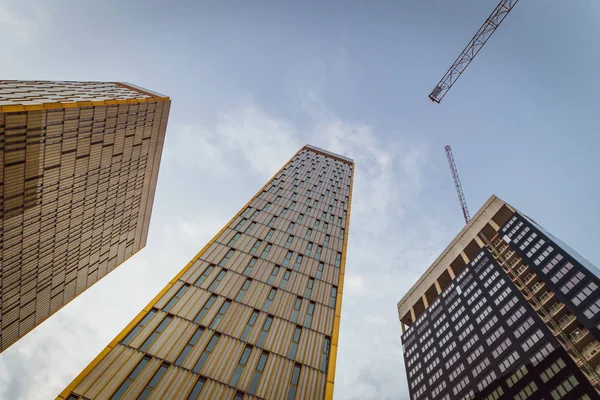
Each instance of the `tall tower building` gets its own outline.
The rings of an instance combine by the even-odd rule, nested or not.
[[[335,371],[349,223],[353,170],[353,160],[306,144],[175,277],[60,395],[58,399],[180,399],[184,400],[207,399],[332,399]]]
[[[0,81],[0,353],[140,249],[145,246],[170,104],[169,98],[128,84],[118,83],[84,82]]]
[[[411,400],[456,399],[599,399],[600,377],[600,273],[590,263],[527,216],[493,195],[413,286],[397,305],[403,333],[402,341]]]

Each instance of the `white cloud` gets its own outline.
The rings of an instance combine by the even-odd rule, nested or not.
[[[6,42],[16,41],[21,45],[31,41],[38,37],[44,29],[47,29],[52,22],[51,14],[42,5],[27,6],[23,9],[18,9],[14,7],[9,8],[8,5],[4,5],[0,4],[0,36]]]

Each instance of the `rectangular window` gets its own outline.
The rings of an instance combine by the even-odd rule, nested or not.
[[[319,260],[321,256],[323,248],[322,246],[318,246],[317,249],[315,256],[316,259]]]
[[[328,228],[328,223],[325,222],[323,225],[322,230],[324,232],[326,232]]]
[[[236,387],[243,372],[247,362],[250,354],[252,350],[252,346],[248,345],[247,344],[241,356],[230,382],[230,386]]]
[[[304,214],[299,214],[297,221],[298,222],[302,221],[304,217]]]
[[[255,222],[251,222],[251,223],[245,231],[244,233],[249,234],[251,233],[256,224]]]
[[[227,246],[232,247],[237,241],[241,235],[238,231],[234,236],[229,242],[227,245]]]
[[[244,226],[247,221],[247,219],[242,219],[236,226],[234,229],[234,230],[239,231]]]
[[[301,265],[303,258],[303,256],[302,255],[298,255],[294,266],[294,270],[298,271]]]
[[[330,338],[326,336],[324,340],[323,351],[322,350],[321,363],[320,369],[322,372],[326,372],[327,370],[329,356],[331,339]]]
[[[276,215],[275,217],[274,215],[269,222],[267,226],[270,227],[272,227],[276,221],[277,219]]]
[[[242,300],[249,286],[252,281],[252,279],[248,278],[244,283],[242,287],[238,293],[235,299],[235,301],[239,301],[238,302]]]
[[[212,292],[218,285],[223,278],[226,273],[226,271],[225,270],[221,270],[217,276],[210,285],[207,290]]]
[[[257,239],[255,243],[249,253],[252,255],[254,255],[259,246],[261,245],[262,241],[259,239]]]
[[[199,327],[194,333],[179,356],[175,362],[175,365],[180,366],[181,366],[198,340],[201,336],[205,329],[203,327]]]
[[[324,263],[322,262],[320,262],[318,266],[318,270],[316,276],[317,279],[321,279],[323,270],[324,268]]]
[[[169,312],[170,310],[176,303],[185,293],[189,287],[189,284],[184,284],[165,306],[163,309],[165,312]]]
[[[154,331],[146,340],[142,345],[139,350],[145,353],[148,349],[160,335],[168,325],[169,324],[173,317],[171,315],[167,315],[160,324],[156,327]]]
[[[331,290],[330,301],[330,307],[335,308],[337,296],[337,286],[333,286]]]
[[[330,235],[326,235],[325,237],[324,244],[325,247],[329,247],[330,237]]]
[[[301,372],[301,365],[296,363],[294,367],[294,369],[290,383],[290,387],[287,395],[286,400],[294,400],[296,394],[299,381],[299,377]]]
[[[121,384],[117,390],[110,399],[112,400],[118,400],[122,398],[129,388],[135,381],[140,374],[151,359],[152,358],[146,354],[142,359],[128,376],[125,381]]]
[[[252,207],[247,207],[243,213],[242,212],[241,217],[244,217],[250,212],[251,208]]]
[[[319,225],[320,221],[318,220],[316,220],[314,225],[313,228],[318,230],[319,229]]]
[[[252,270],[257,260],[257,258],[255,257],[251,259],[249,263],[246,267],[243,273],[243,275],[248,276]]]
[[[189,395],[187,399],[188,400],[197,400],[206,382],[206,378],[201,376],[200,376],[197,381]]]
[[[220,337],[220,333],[214,333],[210,340],[201,356],[194,367],[192,372],[199,373],[216,345]]]
[[[261,379],[268,357],[269,353],[263,350],[263,351],[257,364],[254,375],[251,381],[247,391],[248,393],[253,395],[255,394]]]
[[[210,309],[216,300],[218,296],[213,294],[207,301],[204,306],[200,311],[193,321],[195,323],[200,323],[206,314]]]
[[[273,320],[273,316],[269,315],[265,321],[257,342],[256,346],[262,348],[269,332]]]
[[[151,309],[149,312],[135,327],[126,337],[121,343],[125,345],[129,345],[129,344],[138,333],[147,325],[149,321],[153,318],[157,311],[156,309]]]
[[[288,251],[282,265],[285,267],[287,267],[291,258],[293,253],[292,251]]]
[[[293,340],[291,344],[290,349],[288,354],[288,358],[295,360],[295,358],[302,331],[302,329],[300,326],[296,326],[296,328],[293,336]]]
[[[265,247],[265,248],[262,253],[260,257],[260,258],[265,259],[269,252],[272,246],[269,242]]]
[[[308,309],[307,314],[304,325],[305,328],[310,328],[312,323],[313,313],[314,315],[315,304],[314,302],[310,302]]]
[[[268,233],[265,239],[265,241],[269,241],[273,235],[275,231],[274,229],[271,229]]]
[[[270,275],[267,283],[270,285],[272,285],[274,281],[278,274],[280,268],[279,266],[275,266],[272,271],[272,274]]]
[[[310,255],[311,251],[312,251],[313,243],[311,242],[309,242],[305,251],[305,255],[307,256]]]
[[[284,248],[285,248],[289,249],[293,241],[294,237],[295,236],[290,235],[287,240],[284,246]]]
[[[290,234],[291,233],[293,228],[294,228],[295,224],[294,222],[290,222],[290,223],[286,232],[286,233]]]
[[[345,229],[344,231],[343,227],[340,231],[340,239],[343,240],[344,240]]]
[[[284,208],[281,212],[279,216],[282,217],[284,217],[286,214],[288,210],[287,208]]]
[[[203,273],[194,284],[195,286],[199,287],[210,274],[214,269],[216,267],[213,265],[209,265]]]
[[[309,298],[311,297],[312,291],[314,284],[314,280],[313,278],[309,278],[305,292],[304,297]]]
[[[255,218],[259,213],[259,211],[257,210],[255,210],[252,215],[251,215],[249,219],[251,220]]]
[[[339,268],[341,263],[341,254],[339,251],[336,256],[335,265],[335,266]]]
[[[282,289],[285,289],[291,274],[291,270],[290,269],[286,269],[284,276],[281,282],[279,287]]]
[[[309,227],[305,236],[305,240],[309,240],[312,234],[312,229],[310,228]]]
[[[152,393],[155,388],[170,365],[164,361],[159,368],[155,373],[142,392],[138,397],[137,400],[146,400]]]
[[[265,312],[267,312],[269,309],[275,296],[277,289],[275,288],[271,288],[271,290],[264,305],[263,310]]]
[[[241,338],[242,341],[246,341],[254,325],[259,314],[259,310],[253,310],[253,312],[248,321],[246,327],[245,327],[243,332]]]
[[[302,298],[301,297],[297,297],[291,317],[291,322],[296,323],[299,311],[301,307],[302,302]]]
[[[226,300],[223,304],[219,310],[218,314],[215,316],[209,327],[211,329],[216,330],[217,327],[219,323],[229,306],[231,302],[230,300]]]
[[[289,208],[290,210],[294,210],[297,203],[294,201],[293,201],[290,206]]]
[[[218,265],[222,267],[225,266],[231,257],[234,253],[234,250],[232,249],[230,249],[225,256]]]

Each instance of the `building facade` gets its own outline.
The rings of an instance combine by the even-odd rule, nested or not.
[[[599,399],[600,379],[600,296],[598,270],[568,246],[547,232],[533,220],[493,195],[398,304],[405,363],[411,399],[555,399]]]
[[[307,144],[276,174],[66,389],[57,398],[66,400],[87,399],[255,399],[332,399],[333,392],[350,211],[353,171],[353,161]]]
[[[0,81],[0,293],[0,353],[132,255],[145,246],[170,104],[170,98],[123,83],[21,81]]]

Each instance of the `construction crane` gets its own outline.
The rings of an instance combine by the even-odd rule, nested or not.
[[[445,149],[448,161],[453,178],[455,186],[466,224],[470,221],[470,215],[467,206],[466,201],[460,181],[457,169],[452,152],[451,148],[448,144]]]
[[[429,97],[433,102],[439,103],[475,57],[500,24],[516,4],[519,0],[501,0],[494,10],[477,32],[443,77],[430,94]]]

